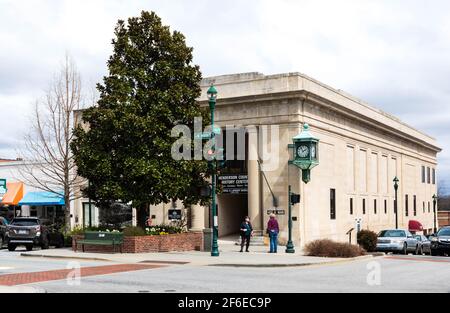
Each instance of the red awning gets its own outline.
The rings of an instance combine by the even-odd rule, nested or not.
[[[418,232],[423,231],[423,225],[419,222],[414,220],[410,220],[412,221],[409,221],[409,231],[414,232]]]

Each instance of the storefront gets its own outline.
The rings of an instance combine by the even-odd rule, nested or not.
[[[43,220],[45,220],[53,224],[64,224],[64,216],[65,204],[64,197],[61,195],[49,192],[39,191],[34,192],[28,192],[19,203],[21,207],[21,216],[30,217],[38,217]]]
[[[19,216],[21,212],[20,211],[19,201],[23,198],[24,190],[24,184],[20,182],[7,182],[3,178],[0,182],[0,195],[1,199],[0,206],[0,215],[8,220],[10,220],[16,216]]]

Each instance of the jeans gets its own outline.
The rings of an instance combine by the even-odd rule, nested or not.
[[[241,235],[241,251],[243,251],[244,246],[246,247],[246,251],[250,250],[249,249],[250,242],[251,238],[251,235]]]
[[[270,252],[273,253],[277,253],[278,239],[278,233],[272,232],[271,231],[269,235],[270,239]]]

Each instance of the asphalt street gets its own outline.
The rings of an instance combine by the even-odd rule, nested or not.
[[[186,292],[202,293],[227,292],[233,293],[268,292],[395,292],[450,292],[450,258],[443,257],[411,256],[389,256],[338,264],[317,265],[304,267],[272,268],[246,268],[179,265],[168,265],[163,267],[84,277],[78,282],[61,279],[24,285],[35,287],[50,293],[66,292],[71,293],[86,292],[90,293],[103,292]],[[20,251],[12,252],[0,250],[0,275],[67,269],[69,262],[78,262],[81,267],[94,267],[109,266],[115,262],[64,260],[20,257]]]

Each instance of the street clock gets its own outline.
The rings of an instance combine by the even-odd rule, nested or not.
[[[319,164],[319,139],[313,136],[310,132],[310,126],[306,122],[303,126],[303,130],[300,134],[293,138],[295,152],[293,164],[300,168],[302,171],[302,180],[306,183],[310,182],[311,177],[310,173],[311,169]]]

